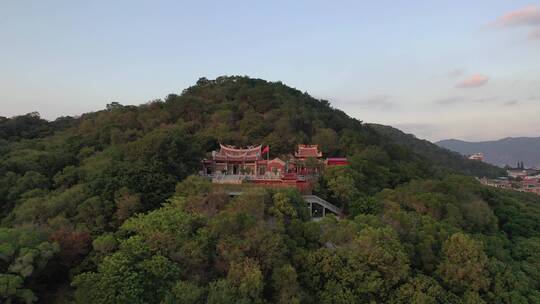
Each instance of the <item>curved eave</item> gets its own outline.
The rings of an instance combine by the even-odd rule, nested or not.
[[[234,148],[228,147],[220,143],[220,148],[225,151],[236,152],[234,153],[256,152],[260,151],[262,149],[262,145],[257,146],[252,148],[244,149]]]

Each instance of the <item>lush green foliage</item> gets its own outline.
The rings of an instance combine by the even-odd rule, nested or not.
[[[382,135],[388,137],[397,144],[410,150],[420,154],[422,158],[436,166],[439,170],[446,171],[452,171],[482,177],[497,177],[505,175],[505,170],[499,167],[491,166],[483,162],[465,159],[461,154],[447,150],[442,151],[439,147],[428,141],[417,139],[413,134],[406,134],[392,127],[374,124],[369,125]],[[469,154],[477,153],[475,151]]]
[[[59,118],[53,122],[49,122],[43,119],[41,119],[39,113],[34,112],[24,115],[11,118],[0,117],[0,144],[3,140],[14,141],[24,139],[30,139],[39,138],[51,135],[56,131],[71,127],[76,120],[70,117],[63,117]]]
[[[108,104],[106,110],[47,123],[35,114],[0,120],[0,302],[163,303],[384,303],[534,303],[540,301],[540,200],[535,196],[483,188],[473,179],[448,173],[490,175],[499,172],[496,168],[468,162],[434,146],[409,138],[400,140],[330,107],[329,103],[283,85],[245,77],[221,77],[215,80],[202,79],[183,93],[137,107]],[[315,190],[317,194],[344,208],[349,217],[339,220],[328,218],[321,222],[309,222],[301,196],[294,191],[255,188],[234,199],[195,175],[204,153],[216,147],[218,142],[244,145],[261,143],[270,145],[272,156],[291,154],[298,143],[319,143],[326,155],[347,155],[351,165],[325,170]]]
[[[320,222],[307,221],[301,197],[293,190],[252,189],[243,195],[232,199],[224,193],[208,191],[204,181],[192,178],[179,185],[178,189],[199,188],[199,193],[191,192],[187,197],[182,190],[162,207],[145,215],[139,215],[126,221],[113,236],[106,236],[109,245],[103,246],[104,238],[93,245],[97,252],[92,261],[98,268],[78,275],[74,281],[76,301],[86,303],[116,303],[121,302],[166,303],[314,303],[536,303],[540,298],[537,282],[540,269],[538,232],[523,234],[512,226],[500,225],[500,215],[518,206],[529,208],[529,213],[511,219],[521,223],[523,217],[540,218],[540,199],[530,196],[523,199],[513,194],[484,188],[469,178],[452,176],[442,180],[427,180],[384,191],[372,198],[384,207],[370,213],[360,213],[354,218],[337,220],[329,217]],[[495,206],[489,202],[507,200],[505,205]]]
[[[29,303],[35,301],[37,297],[31,289],[32,287],[36,288],[37,280],[42,276],[48,277],[46,269],[48,263],[59,250],[58,244],[47,242],[45,234],[29,229],[20,229],[0,228],[0,300],[8,302],[24,302]]]

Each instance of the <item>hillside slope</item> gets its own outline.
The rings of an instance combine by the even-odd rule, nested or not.
[[[470,161],[390,128],[365,124],[330,106],[329,101],[319,100],[283,84],[245,77],[220,77],[214,80],[202,79],[182,92],[137,107],[110,103],[104,110],[49,123],[34,115],[0,120],[0,287],[0,303],[314,303],[412,303],[418,300],[428,303],[539,303],[540,285],[540,200],[538,196],[486,188],[459,173],[478,175],[492,174],[499,169]],[[347,155],[351,165],[327,168],[316,186],[317,194],[344,208],[348,216],[338,221],[332,217],[319,222],[309,221],[300,194],[293,190],[255,189],[235,198],[216,190],[206,179],[195,175],[206,152],[216,148],[220,142],[238,145],[270,144],[272,157],[292,153],[298,143],[318,143],[326,155]]]
[[[483,153],[486,162],[502,167],[507,165],[514,166],[519,162],[523,161],[526,167],[540,167],[540,137],[517,137],[515,138],[509,137],[498,140],[478,142],[469,142],[455,139],[443,140],[436,143],[437,145],[464,155],[470,155],[476,153]]]
[[[428,161],[441,168],[445,168],[459,173],[482,177],[483,176],[496,177],[506,175],[505,171],[488,164],[478,162],[469,160],[465,157],[459,154],[440,147],[426,140],[417,139],[413,134],[407,134],[399,130],[392,127],[376,124],[368,124],[382,135],[392,139],[395,143],[423,156]]]

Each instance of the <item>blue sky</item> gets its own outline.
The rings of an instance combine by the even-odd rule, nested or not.
[[[431,140],[450,138],[480,140],[511,136],[540,136],[540,3],[527,1],[307,1],[28,1],[0,1],[0,116],[12,116],[38,110],[47,119],[102,109],[107,102],[116,101],[125,104],[139,104],[174,93],[178,93],[201,77],[214,78],[221,75],[244,75],[282,82],[318,97],[328,99],[336,107],[363,121],[388,124]]]

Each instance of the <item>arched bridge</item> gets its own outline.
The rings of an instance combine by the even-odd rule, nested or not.
[[[308,209],[310,213],[311,218],[316,219],[325,217],[327,213],[333,214],[337,216],[342,216],[342,210],[336,206],[325,200],[315,195],[301,195],[308,205]],[[229,192],[229,196],[237,196],[243,193],[239,191],[237,192]]]

